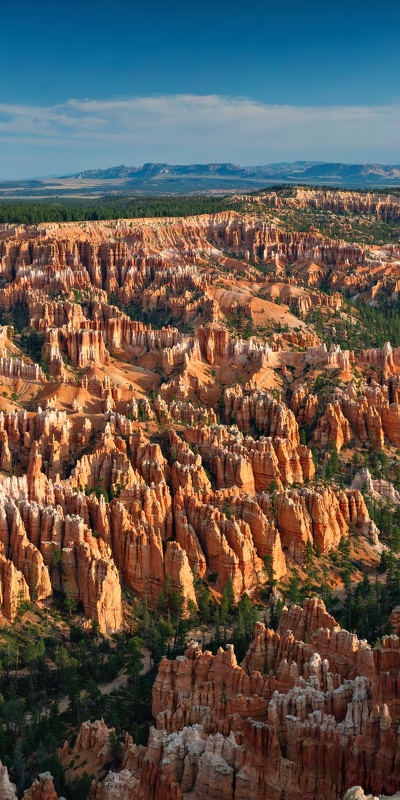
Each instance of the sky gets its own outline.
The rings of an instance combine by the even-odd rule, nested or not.
[[[159,2],[71,0],[67,3],[25,0],[3,4],[1,17],[0,122],[0,179],[13,179],[71,172],[120,164],[137,165],[150,161],[176,163],[234,162],[243,166],[281,161],[310,160],[400,164],[400,4],[392,0],[286,1],[255,0],[251,3],[202,0]]]

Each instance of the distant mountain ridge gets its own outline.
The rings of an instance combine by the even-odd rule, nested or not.
[[[380,187],[400,186],[400,165],[356,164],[299,160],[294,162],[281,162],[243,167],[232,163],[214,163],[202,164],[196,163],[185,165],[149,162],[139,166],[118,165],[103,169],[90,169],[62,176],[13,181],[0,181],[0,199],[75,197],[79,198],[104,197],[120,195],[136,196],[214,194],[243,193],[265,189],[275,184],[306,184],[314,186],[329,185],[339,188],[358,189],[376,189]]]
[[[220,163],[177,165],[165,163],[147,163],[138,167],[121,165],[104,169],[86,170],[64,177],[88,180],[123,180],[136,182],[155,179],[188,178],[232,178],[261,180],[266,179],[297,181],[346,181],[368,183],[378,183],[395,180],[400,183],[400,165],[360,164],[348,164],[337,162],[297,161],[243,167],[230,163]]]
[[[246,177],[254,173],[247,169],[228,163],[176,165],[172,165],[165,163],[147,163],[139,167],[131,167],[123,165],[109,168],[104,170],[87,170],[68,177],[88,179],[100,179],[105,180],[122,178],[143,179],[164,176],[235,176]]]

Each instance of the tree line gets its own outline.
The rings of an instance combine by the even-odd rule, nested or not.
[[[228,209],[231,205],[229,201],[220,197],[206,196],[177,196],[173,197],[157,196],[155,197],[118,197],[95,199],[58,199],[54,201],[43,200],[31,201],[20,200],[16,201],[4,200],[0,202],[0,223],[19,224],[37,224],[49,222],[63,222],[109,220],[127,218],[186,216],[220,212]]]

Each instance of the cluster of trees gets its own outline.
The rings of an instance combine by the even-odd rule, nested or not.
[[[42,353],[45,339],[44,333],[39,333],[32,329],[30,331],[20,335],[18,343],[20,347],[35,363],[39,363],[42,357]]]
[[[346,485],[351,483],[356,473],[365,468],[369,470],[373,478],[389,480],[396,489],[400,489],[400,464],[397,457],[389,457],[385,451],[374,448],[372,444],[365,445],[365,449],[359,451],[355,449],[350,462],[339,456],[336,444],[330,443],[324,452],[318,449],[314,444],[311,449],[316,470],[315,479],[326,481],[335,480],[342,488]],[[304,426],[300,430],[300,440],[303,445],[308,441],[315,426]],[[342,449],[342,456],[346,454],[347,447],[354,447],[354,440],[352,440]],[[374,503],[375,507],[380,504]]]
[[[342,347],[352,350],[357,354],[366,349],[375,347],[380,348],[389,340],[394,348],[400,345],[400,299],[392,300],[389,296],[379,295],[378,305],[374,306],[366,305],[363,301],[345,302],[346,317],[339,315],[335,316],[334,321],[336,332],[335,337],[332,333],[332,319],[327,317],[320,308],[313,309],[306,315],[305,320],[307,324],[312,324],[329,349],[332,342],[343,341]]]
[[[108,491],[104,486],[102,480],[101,480],[92,487],[86,485],[84,490],[86,496],[91,496],[89,495],[94,494],[99,500],[102,495],[104,498],[106,503],[110,503],[115,498],[119,498],[122,488],[120,483],[117,484],[115,489],[111,488]]]
[[[77,624],[76,603],[68,604],[68,598],[56,596],[53,610],[35,610],[34,623],[30,604],[21,605],[17,621],[2,629],[0,639],[0,758],[7,766],[21,793],[30,785],[39,772],[48,770],[52,772],[58,792],[69,800],[85,800],[89,785],[86,779],[71,781],[71,776],[65,775],[55,752],[68,737],[73,742],[82,721],[104,717],[116,730],[113,752],[116,760],[126,731],[132,735],[137,743],[146,743],[151,719],[151,689],[157,667],[163,655],[173,658],[184,651],[189,634],[200,627],[203,636],[211,632],[212,639],[206,645],[214,652],[229,641],[234,643],[238,659],[243,658],[253,634],[258,611],[246,593],[236,604],[231,579],[226,582],[219,604],[207,584],[199,580],[195,583],[198,607],[193,603],[186,603],[181,590],[173,589],[167,575],[156,609],[149,610],[145,602],[126,596],[126,631],[111,638],[102,637],[95,621],[89,631]],[[123,668],[127,676],[127,682],[109,693],[101,694],[100,685],[114,680]],[[148,649],[150,657],[150,672],[143,669],[143,645]]]
[[[108,304],[118,307],[121,310],[132,320],[142,322],[147,325],[151,325],[156,330],[173,323],[176,327],[177,321],[173,319],[171,312],[167,309],[157,309],[150,311],[143,310],[140,304],[132,301],[127,304],[121,303],[115,295],[110,295],[108,299]]]
[[[367,497],[365,497],[370,517],[374,520],[381,533],[381,538],[390,548],[390,554],[396,553],[400,553],[400,507],[392,504],[389,499],[382,501],[373,500]],[[382,555],[386,555],[384,552]]]
[[[227,325],[229,330],[234,332],[239,336],[247,340],[253,335],[253,322],[251,317],[246,312],[245,308],[239,305],[235,311],[228,314],[227,317]]]
[[[69,776],[65,776],[56,755],[57,750],[67,738],[74,740],[79,725],[86,719],[106,717],[109,723],[116,726],[119,739],[127,729],[140,744],[148,739],[146,727],[151,715],[151,678],[143,674],[140,643],[137,637],[125,633],[113,636],[112,640],[100,636],[96,624],[89,633],[75,624],[75,620],[69,617],[62,619],[58,613],[36,612],[37,623],[26,622],[21,610],[21,617],[13,625],[2,630],[0,641],[0,759],[7,765],[20,793],[30,785],[37,774],[48,769],[52,772],[58,792],[69,800],[83,800],[87,797],[88,784],[86,780],[70,782]],[[109,694],[101,694],[99,685],[113,680],[122,668],[127,672],[127,682],[123,688]],[[60,714],[60,702],[64,706]]]
[[[0,308],[0,325],[13,326],[16,332],[20,333],[29,326],[29,312],[27,304],[19,301],[8,308]]]
[[[353,325],[349,324],[347,334],[347,346],[351,349],[359,350],[373,347],[377,347],[381,348],[385,342],[390,341],[393,347],[397,347],[400,343],[400,300],[393,301],[389,298],[379,295],[379,304],[376,306],[367,305],[360,301],[354,302],[353,305],[357,311],[357,320],[355,320]]]
[[[353,575],[357,568],[355,558],[351,556],[352,544],[356,538],[353,531],[349,538],[342,538],[338,548],[330,554],[329,560],[342,579],[344,586],[344,597],[335,596],[329,584],[330,566],[324,562],[321,571],[320,555],[312,549],[311,543],[305,549],[303,567],[306,573],[306,579],[302,578],[295,570],[289,581],[285,596],[285,601],[300,604],[307,598],[314,594],[323,598],[329,612],[333,614],[343,628],[356,633],[361,638],[365,638],[373,645],[378,644],[383,636],[391,633],[390,615],[393,609],[400,601],[400,562],[392,551],[383,551],[379,567],[375,576],[364,576],[360,582],[354,582]]]
[[[227,210],[231,205],[228,199],[202,195],[198,196],[125,197],[115,197],[96,199],[58,199],[53,201],[45,200],[0,200],[0,223],[21,224],[36,224],[50,222],[68,222],[86,220],[107,220],[127,218],[182,216],[188,216]]]
[[[393,608],[400,603],[400,563],[393,553],[384,551],[382,555],[379,570],[380,575],[371,578],[365,575],[360,583],[347,585],[345,600],[342,604],[330,603],[330,609],[342,626],[351,631],[356,631],[360,638],[366,638],[372,645],[379,645],[382,636],[392,633],[392,628],[389,618]]]
[[[194,631],[202,631],[202,636],[208,635],[207,648],[214,652],[229,641],[234,644],[238,659],[242,659],[253,636],[255,623],[258,618],[258,608],[245,593],[236,604],[231,579],[227,580],[223,588],[221,602],[217,602],[209,586],[204,581],[197,579],[195,583],[197,606],[190,602],[186,603],[181,591],[171,588],[170,577],[166,576],[163,590],[159,597],[157,609],[150,612],[144,601],[137,601],[135,607],[135,622],[140,638],[145,642],[150,652],[151,665],[155,669],[163,655],[173,658],[184,651],[188,639]],[[218,579],[216,574],[208,577],[211,584]]]

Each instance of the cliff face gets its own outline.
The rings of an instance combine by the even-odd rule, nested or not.
[[[235,426],[202,427],[188,428],[185,432],[185,438],[196,447],[202,456],[210,466],[215,477],[217,488],[221,489],[236,485],[249,493],[259,492],[270,488],[272,482],[280,487],[311,480],[316,472],[311,452],[308,448],[297,442],[299,434],[295,420],[292,420],[296,426],[293,437],[261,437],[256,440],[249,436],[244,437]]]
[[[173,661],[162,659],[153,689],[153,712],[157,725],[151,729],[147,747],[134,745],[129,735],[125,739],[121,769],[92,786],[91,799],[106,800],[122,797],[127,800],[180,799],[190,794],[195,800],[218,797],[241,800],[246,797],[319,800],[322,795],[330,800],[357,800],[365,797],[358,784],[374,794],[392,793],[400,789],[400,744],[397,732],[399,717],[399,689],[396,682],[400,655],[399,639],[395,636],[385,638],[380,648],[372,650],[369,644],[339,627],[322,602],[314,598],[300,607],[284,608],[276,633],[258,622],[253,642],[240,666],[231,645],[213,655],[193,642],[183,656]],[[107,761],[108,730],[103,722],[83,724],[72,754],[67,745],[63,751],[64,764],[77,752],[91,750],[99,767]]]
[[[99,621],[101,631],[108,632],[119,629],[122,623],[121,606],[121,592],[118,573],[111,556],[110,548],[100,539],[96,540],[79,515],[64,515],[61,509],[55,512],[54,508],[32,502],[25,498],[19,501],[4,499],[0,501],[2,564],[1,578],[2,598],[1,606],[4,616],[12,620],[22,599],[42,601],[51,596],[53,587],[83,602],[88,617]]]
[[[163,445],[150,440],[135,420],[116,412],[107,412],[94,440],[92,422],[86,417],[78,432],[66,413],[50,409],[29,417],[25,412],[0,415],[3,464],[11,463],[17,451],[27,464],[27,478],[0,478],[1,610],[9,620],[14,617],[22,597],[45,602],[56,588],[82,601],[87,615],[97,620],[104,631],[118,630],[122,623],[120,580],[154,606],[168,575],[173,589],[182,589],[185,600],[195,602],[194,579],[217,575],[215,589],[221,593],[227,580],[231,578],[236,599],[244,592],[256,595],[265,580],[264,559],[268,556],[277,581],[288,571],[284,548],[292,560],[302,564],[304,549],[309,541],[315,550],[325,554],[338,546],[351,524],[366,536],[377,536],[361,494],[356,491],[308,487],[316,470],[310,449],[300,442],[299,428],[292,411],[265,392],[253,392],[245,396],[240,387],[225,394],[228,415],[239,414],[242,428],[255,423],[269,435],[255,438],[238,430],[237,426],[205,424],[185,424],[179,434],[171,429]],[[69,478],[58,478],[76,446],[84,451],[73,467]],[[152,408],[142,403],[134,412],[154,419]],[[96,383],[93,390],[100,394],[111,389]],[[162,418],[163,402],[160,397],[155,413]],[[181,408],[190,412],[193,423],[194,407],[184,403]]]
[[[390,674],[394,677],[398,667],[399,641],[396,636],[385,639],[381,649],[372,651],[368,645],[340,628],[326,612],[322,601],[311,600],[302,609],[295,607],[284,611],[276,633],[258,624],[254,641],[240,667],[237,663],[231,646],[213,656],[193,644],[180,661],[162,661],[153,691],[153,710],[164,751],[176,741],[177,730],[181,749],[189,738],[200,737],[197,774],[192,774],[191,787],[196,798],[207,797],[207,788],[225,775],[225,795],[232,798],[278,796],[285,798],[315,797],[342,798],[348,786],[359,783],[376,793],[399,790],[398,766],[400,751],[396,731],[398,719],[398,690],[392,685],[388,692],[383,689],[382,665],[391,663]],[[173,774],[182,796],[182,773],[173,769]],[[160,741],[154,732],[149,741],[148,757],[152,755],[153,741]],[[368,748],[368,768],[360,753]],[[161,759],[157,764],[159,773],[165,771]]]
[[[122,586],[145,601],[152,612],[166,586],[182,594],[184,616],[196,606],[200,581],[217,603],[230,580],[236,602],[246,593],[262,603],[272,586],[272,600],[287,595],[293,575],[301,583],[311,576],[310,562],[326,571],[326,582],[341,589],[344,577],[335,550],[352,551],[354,582],[375,568],[390,539],[384,523],[381,536],[369,513],[370,501],[398,504],[396,450],[400,443],[400,347],[365,347],[361,336],[372,337],[350,296],[370,303],[396,296],[400,287],[400,252],[397,244],[365,246],[298,225],[280,224],[275,212],[318,209],[347,221],[351,213],[383,221],[399,218],[399,199],[362,194],[295,189],[242,199],[256,212],[227,212],[196,217],[0,227],[0,386],[0,611],[2,620],[13,621],[23,600],[49,605],[55,591],[74,598],[105,635],[123,628]],[[291,800],[342,800],[347,789],[358,783],[373,793],[397,791],[400,762],[398,747],[400,648],[396,637],[387,637],[374,649],[339,627],[320,602],[310,601],[302,608],[284,609],[277,632],[260,626],[241,666],[230,646],[214,655],[193,644],[175,661],[162,660],[152,696],[156,723],[145,749],[126,737],[121,768],[91,787],[91,800],[172,800],[213,798]],[[99,767],[109,764],[109,732],[105,722],[83,725],[74,752],[94,752]],[[44,773],[27,793],[27,800],[56,800],[51,779]],[[0,794],[16,798],[4,767],[0,769]],[[391,619],[397,631],[399,614],[395,607]]]

